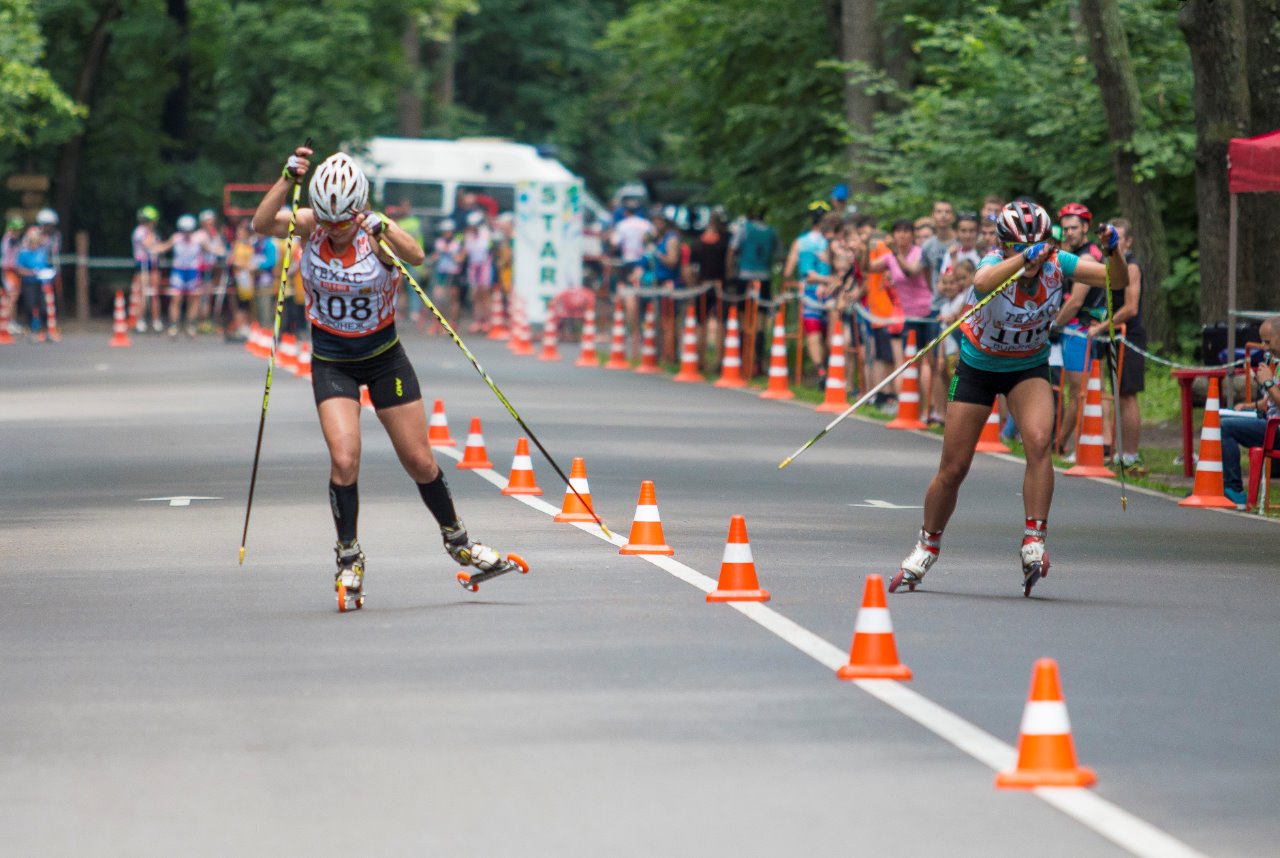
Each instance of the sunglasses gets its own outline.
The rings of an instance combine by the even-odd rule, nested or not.
[[[349,225],[355,222],[355,217],[339,221],[329,221],[317,218],[317,222],[323,227],[331,231],[340,231],[344,229]]]
[[[1005,242],[1004,246],[1016,253],[1020,253],[1031,247],[1043,242],[1028,243],[1016,242]]]

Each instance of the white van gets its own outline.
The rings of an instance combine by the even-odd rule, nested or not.
[[[430,222],[452,214],[462,193],[473,193],[488,196],[497,202],[499,211],[508,212],[515,210],[516,183],[523,181],[564,182],[577,178],[555,158],[543,157],[534,146],[493,138],[465,138],[451,140],[378,137],[369,141],[366,151],[356,157],[370,180],[373,196],[382,206],[407,204],[413,214]],[[598,202],[589,198],[583,205],[598,215],[604,211]]]

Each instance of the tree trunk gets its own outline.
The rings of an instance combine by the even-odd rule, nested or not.
[[[431,79],[432,123],[435,133],[447,133],[456,93],[456,25],[450,24],[446,39],[432,40],[428,42],[428,57]]]
[[[1190,50],[1194,77],[1194,106],[1196,121],[1196,146],[1195,163],[1199,256],[1201,279],[1201,321],[1206,324],[1225,321],[1227,309],[1227,240],[1229,201],[1226,166],[1229,139],[1242,135],[1247,126],[1250,104],[1247,77],[1245,19],[1242,0],[1187,0],[1179,13],[1178,22]]]
[[[867,94],[864,85],[846,81],[845,102],[846,119],[853,136],[848,148],[849,166],[851,177],[850,189],[855,197],[866,197],[875,193],[876,187],[859,167],[864,158],[862,141],[872,137],[876,104],[874,96]],[[841,28],[842,32],[842,60],[847,63],[860,63],[871,69],[877,67],[878,29],[876,13],[876,0],[842,0]]]
[[[1276,193],[1259,194],[1252,193],[1240,196],[1241,248],[1242,268],[1238,301],[1242,309],[1264,310],[1280,308],[1280,283],[1275,276],[1280,267],[1280,198]],[[1247,135],[1252,136],[1280,130],[1280,0],[1251,0],[1246,5],[1247,13],[1246,22],[1249,90],[1252,95]]]
[[[422,136],[423,116],[422,94],[420,90],[421,76],[421,39],[417,22],[412,13],[408,18],[402,40],[403,61],[406,68],[406,82],[400,93],[399,132],[402,137],[415,138]]]
[[[109,24],[119,16],[121,11],[119,0],[112,0],[102,10],[91,32],[80,70],[71,96],[79,104],[91,107],[95,98],[97,86],[110,42]],[[55,176],[54,208],[58,211],[64,236],[74,234],[73,205],[77,191],[79,170],[86,130],[83,126],[81,131],[59,147],[58,160]]]
[[[1116,0],[1080,0],[1081,21],[1088,38],[1088,51],[1095,70],[1107,122],[1120,209],[1132,223],[1135,252],[1143,268],[1143,317],[1153,343],[1168,344],[1171,340],[1172,328],[1160,288],[1169,269],[1166,235],[1158,198],[1151,183],[1140,182],[1134,172],[1139,159],[1133,148],[1133,139],[1138,130],[1141,104],[1123,21]]]

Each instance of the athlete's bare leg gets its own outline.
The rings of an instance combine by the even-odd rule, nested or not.
[[[377,409],[377,416],[387,432],[402,466],[415,482],[420,484],[433,482],[440,471],[438,464],[428,441],[428,427],[423,400]]]
[[[357,400],[341,397],[333,397],[323,401],[317,406],[322,430],[331,457],[331,469],[330,482],[340,486],[354,485],[358,477],[361,452],[361,441],[359,423],[361,406]]]
[[[968,473],[982,429],[991,411],[990,406],[953,401],[948,404],[942,452],[938,471],[928,488],[925,498],[923,525],[925,530],[931,532],[943,531],[955,508],[959,489]]]
[[[1053,433],[1053,405],[1052,390],[1048,382],[1040,378],[1031,378],[1018,383],[1007,396],[1008,405],[1019,428],[1026,460],[1023,489],[1024,509],[1027,518],[1047,520],[1054,488],[1054,474],[1050,450]]]

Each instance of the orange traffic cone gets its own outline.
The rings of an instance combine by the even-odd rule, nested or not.
[[[833,328],[829,344],[828,372],[825,384],[824,401],[816,407],[816,411],[822,413],[842,413],[848,408],[848,402],[846,388],[846,379],[845,342],[843,332],[843,324],[837,323]]]
[[[560,361],[562,358],[558,351],[557,326],[557,320],[554,314],[549,314],[544,324],[542,343],[542,349],[538,359],[542,361]]]
[[[502,291],[494,288],[491,292],[490,328],[486,339],[495,340],[508,340],[510,336],[504,308],[504,297]]]
[[[301,378],[308,379],[312,378],[312,348],[310,342],[306,340],[301,340],[298,347],[299,353],[295,375]]]
[[[671,556],[675,551],[665,543],[654,488],[653,481],[643,481],[628,542],[618,552],[625,555],[654,554]]]
[[[451,435],[442,399],[435,399],[433,411],[429,421],[428,438],[429,444],[434,447],[456,447],[456,441]]]
[[[374,406],[371,400],[370,394],[367,386],[362,385],[360,388],[360,405],[364,408],[373,410]]]
[[[504,495],[531,495],[540,496],[544,492],[537,486],[535,475],[532,468],[527,439],[520,437],[517,442],[514,458],[508,481],[508,485],[501,490]]]
[[[13,294],[4,283],[0,282],[0,345],[13,345],[14,341],[10,330]],[[116,343],[114,335],[112,345],[130,345],[126,334],[124,343]],[[122,293],[117,291],[117,301]]]
[[[1102,387],[1100,377],[1100,361],[1093,360],[1086,389],[1086,399],[1083,411],[1083,418],[1077,438],[1076,451],[1076,464],[1065,472],[1065,476],[1086,477],[1115,477],[1114,473],[1105,466],[1103,434]]]
[[[883,580],[881,576],[873,574],[867,576],[862,605],[857,615],[849,662],[837,671],[837,677],[843,680],[862,679],[884,679],[907,680],[913,676],[911,670],[899,661],[889,612],[886,604]]]
[[[561,512],[554,517],[555,522],[595,522],[591,510],[593,504],[590,493],[584,461],[583,457],[574,457],[571,468],[569,484],[566,489]]]
[[[463,457],[456,465],[456,469],[493,469],[493,464],[488,458],[479,417],[474,417],[471,422]]]
[[[724,388],[740,388],[746,386],[746,382],[742,374],[741,346],[740,327],[737,315],[737,306],[729,308],[724,338],[724,354],[722,362],[722,373],[720,379],[715,382],[714,386]]]
[[[656,334],[656,303],[650,303],[644,315],[642,327],[642,340],[641,357],[639,365],[635,368],[635,372],[641,374],[655,374],[661,372],[657,359]]]
[[[1192,494],[1179,502],[1180,506],[1210,508],[1235,508],[1235,503],[1225,497],[1222,461],[1218,379],[1211,377],[1205,405],[1198,460],[1196,467]]]
[[[45,304],[47,335],[50,341],[58,342],[62,339],[58,322],[56,301],[54,291],[51,285],[47,284],[43,287],[43,295]]]
[[[141,289],[135,289],[131,291],[128,303],[126,325],[130,330],[134,330],[138,321],[139,309],[142,303],[143,297]]]
[[[768,374],[767,388],[760,394],[760,398],[785,400],[795,398],[788,384],[787,357],[785,341],[785,308],[780,308],[775,319]]]
[[[530,327],[524,306],[518,296],[513,296],[513,303],[512,314],[513,318],[511,334],[508,346],[512,353],[519,356],[531,356],[533,352]]]
[[[925,429],[926,425],[920,419],[919,366],[913,364],[902,373],[902,387],[898,396],[898,411],[896,417],[885,425],[889,429],[912,430]],[[908,359],[914,356],[917,351],[916,334],[914,330],[908,330],[904,357]]]
[[[699,366],[697,342],[697,325],[695,309],[692,304],[687,308],[681,346],[680,370],[672,379],[677,382],[688,383],[702,382],[706,380],[699,371]]]
[[[131,347],[131,342],[128,333],[124,293],[120,290],[116,290],[113,313],[113,334],[109,343],[109,347]],[[8,304],[6,300],[4,306],[5,312],[0,314],[0,337],[8,337]]]
[[[728,537],[723,556],[717,589],[706,596],[706,602],[749,601],[761,602],[770,600],[770,594],[759,586],[752,554],[748,540],[744,516],[732,515],[730,523]]]
[[[281,335],[280,346],[278,350],[278,364],[281,369],[294,372],[297,367],[298,346],[296,336],[286,333]]]
[[[985,424],[975,449],[976,452],[999,453],[1008,453],[1011,449],[1000,440],[1000,421],[998,405],[993,403],[992,411]]]
[[[598,365],[598,359],[595,346],[596,331],[595,320],[594,297],[585,314],[580,346],[580,354],[575,362],[575,366],[585,366],[594,367]]]
[[[1042,658],[1035,663],[1029,697],[1022,717],[1018,747],[1018,760],[1015,770],[998,773],[995,783],[998,788],[1083,787],[1096,783],[1096,775],[1091,769],[1078,767],[1067,712],[1060,686],[1057,663],[1052,659]]]
[[[621,299],[616,299],[613,316],[613,325],[611,335],[611,349],[608,361],[604,365],[604,369],[617,370],[625,370],[631,368],[626,356],[625,340],[626,336],[626,327],[625,316]]]

